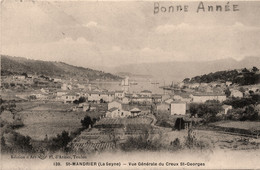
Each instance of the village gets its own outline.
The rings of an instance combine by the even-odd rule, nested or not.
[[[149,90],[142,90],[138,92],[130,92],[131,82],[128,77],[125,77],[120,84],[121,89],[110,91],[98,87],[93,85],[88,81],[72,79],[67,80],[60,78],[53,78],[42,75],[22,74],[24,75],[2,76],[1,96],[6,108],[10,107],[10,103],[15,103],[15,109],[1,109],[1,124],[15,125],[15,132],[25,136],[29,136],[32,140],[31,144],[39,150],[45,148],[41,141],[45,141],[51,140],[66,130],[71,137],[66,146],[75,152],[82,152],[101,151],[110,149],[113,150],[119,146],[123,146],[123,150],[128,150],[139,146],[134,146],[134,141],[130,142],[133,146],[129,145],[129,140],[137,138],[141,136],[145,136],[144,142],[150,141],[151,148],[159,146],[164,148],[175,147],[177,140],[177,147],[181,147],[179,143],[185,143],[186,137],[196,134],[197,138],[201,140],[209,135],[209,130],[213,131],[212,138],[218,138],[214,142],[219,141],[220,136],[225,140],[229,139],[234,141],[234,134],[230,134],[236,132],[237,140],[232,146],[227,146],[223,147],[223,141],[218,144],[219,148],[230,149],[238,145],[241,135],[250,138],[258,139],[259,131],[259,122],[242,122],[247,124],[241,133],[241,123],[237,122],[239,127],[233,127],[236,122],[229,122],[235,118],[238,110],[234,107],[233,100],[248,99],[255,95],[259,95],[260,91],[260,84],[243,86],[231,82],[191,83],[179,82],[163,88],[163,94],[156,94]],[[256,101],[245,109],[252,106],[253,110],[252,115],[258,117],[260,109],[259,98],[256,98]],[[3,131],[1,135],[5,140],[5,144],[11,147],[13,138],[11,133]],[[258,148],[260,143],[254,141],[252,145],[246,148]],[[85,125],[82,123],[87,117],[91,118]],[[253,129],[247,129],[249,124]],[[218,136],[214,133],[222,133]],[[221,132],[225,131],[225,135]],[[85,126],[82,130],[82,125]],[[39,147],[39,142],[42,147]]]

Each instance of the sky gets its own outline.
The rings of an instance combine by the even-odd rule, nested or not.
[[[231,1],[229,5],[237,4],[240,11],[232,12],[196,12],[199,1],[195,2],[159,2],[160,7],[164,7],[180,5],[188,5],[189,12],[170,12],[154,14],[154,2],[126,2],[82,1],[43,1],[37,2],[26,0],[2,0],[1,7],[1,54],[51,61],[62,61],[70,64],[92,68],[105,66],[106,67],[113,67],[125,64],[159,62],[182,61],[215,60],[229,58],[240,60],[248,56],[260,57],[260,24],[259,20],[260,12],[260,2],[255,1],[247,2],[237,2]],[[226,0],[218,3],[205,1],[203,5],[226,5]]]

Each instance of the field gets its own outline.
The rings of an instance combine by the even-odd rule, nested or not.
[[[195,135],[196,139],[205,145],[207,149],[216,150],[253,150],[260,149],[260,139],[249,138],[247,137],[243,137],[235,135],[227,134],[220,132],[208,130],[194,130],[193,134]],[[185,144],[185,139],[188,135],[188,131],[184,130],[180,131],[170,131],[166,133],[163,133],[161,142],[162,142],[164,146],[169,146],[170,142],[175,140],[177,138],[179,139],[181,144]]]
[[[121,124],[125,125],[130,124],[151,124],[153,120],[152,118],[146,117],[140,117],[136,118],[119,118],[115,119],[111,118],[106,118],[102,119],[95,124],[97,125],[110,125]]]
[[[83,119],[86,114],[86,112],[67,112],[67,108],[68,109],[73,105],[67,105],[60,103],[48,103],[44,104],[38,105],[35,107],[28,109],[22,111],[18,113],[22,120],[25,126],[16,130],[18,132],[25,136],[27,135],[31,137],[32,139],[37,140],[43,140],[47,134],[47,138],[54,137],[58,134],[59,134],[64,130],[71,132],[76,130],[81,127],[81,122],[80,124],[81,119]]]
[[[248,130],[256,131],[260,131],[260,122],[254,122],[250,121],[252,122],[246,121],[229,121],[225,122],[218,122],[213,124],[213,125],[226,128],[234,128]]]

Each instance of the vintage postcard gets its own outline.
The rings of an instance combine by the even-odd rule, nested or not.
[[[0,38],[1,68],[1,90],[0,94],[1,110],[0,118],[1,132],[1,170],[54,169],[260,169],[260,19],[260,1],[106,1],[62,0],[1,0]]]

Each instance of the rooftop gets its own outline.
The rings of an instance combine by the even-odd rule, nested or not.
[[[225,94],[211,93],[196,93],[191,95],[195,96],[227,96]]]
[[[107,111],[112,112],[119,109],[115,107],[114,107],[112,108]]]
[[[152,92],[148,90],[145,90],[141,91],[141,93],[152,93]]]
[[[141,112],[141,110],[137,108],[134,108],[129,111],[131,112]]]

